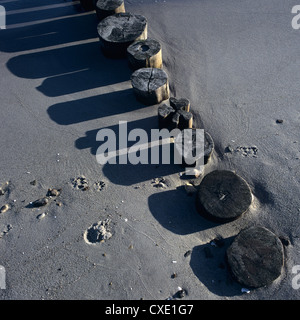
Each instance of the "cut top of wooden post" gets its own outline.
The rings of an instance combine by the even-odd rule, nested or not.
[[[247,211],[251,204],[252,200],[252,195],[251,190],[248,184],[244,179],[233,172],[225,170],[215,170],[206,175],[201,182],[197,196],[197,206],[199,213],[204,215],[204,217],[217,222],[227,222],[232,221],[238,218]]]
[[[168,82],[168,77],[165,71],[161,69],[155,68],[142,68],[137,70],[133,73],[131,78],[132,84],[133,87],[143,92],[147,92],[149,93],[156,90],[161,87],[167,84]]]
[[[124,1],[122,0],[98,0],[96,4],[96,7],[102,10],[104,10],[109,11],[114,10],[119,7],[123,4],[124,4]]]
[[[162,58],[161,45],[156,39],[149,39],[143,40],[139,40],[130,45],[127,49],[127,53],[130,64],[133,69],[137,69],[145,67],[162,68]]]
[[[95,7],[97,15],[97,16],[100,21],[109,16],[118,13],[125,13],[125,8],[124,1],[122,0],[98,0]]]
[[[174,108],[176,110],[180,110],[189,111],[190,109],[190,101],[188,99],[184,98],[182,98],[178,99],[174,97],[170,97],[169,102],[170,102],[170,106]]]
[[[147,39],[147,20],[144,16],[140,15],[136,15],[131,13],[118,13],[113,15],[109,16],[104,19],[99,23],[97,28],[99,36],[102,40],[112,43],[127,43],[135,41],[141,39]]]
[[[257,288],[265,286],[271,283],[278,278],[281,274],[284,262],[284,253],[283,246],[279,238],[267,228],[259,226],[253,226],[240,232],[231,245],[227,250],[227,259],[232,273],[237,281],[244,286]]]
[[[160,103],[164,100],[169,99],[169,87],[168,76],[163,69],[155,68],[142,68],[137,70],[132,74],[131,79],[132,86],[135,94],[138,100],[147,105],[151,105]]]

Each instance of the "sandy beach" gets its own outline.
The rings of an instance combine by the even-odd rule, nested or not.
[[[0,111],[1,127],[0,192],[0,265],[5,268],[6,289],[0,289],[0,300],[65,300],[141,300],[295,300],[300,298],[300,289],[293,288],[293,267],[300,264],[300,130],[300,95],[299,30],[292,29],[294,0],[227,0],[131,0],[125,1],[126,11],[145,16],[148,22],[148,37],[158,40],[162,47],[163,67],[169,78],[171,96],[190,99],[195,124],[207,130],[214,140],[215,150],[200,178],[183,179],[181,165],[98,164],[95,154],[100,144],[95,138],[100,129],[108,128],[118,132],[119,121],[128,121],[128,130],[141,128],[147,131],[158,127],[157,116],[158,105],[146,106],[137,101],[130,82],[132,72],[126,59],[110,59],[101,53],[97,29],[98,20],[94,11],[84,11],[77,0],[5,0],[0,3],[6,10],[6,29],[0,30]],[[232,278],[225,260],[226,250],[241,230],[257,224],[269,229],[281,239],[284,245],[284,265],[281,276],[268,286],[247,290]],[[189,181],[197,189],[203,177],[212,170],[232,170],[246,180],[252,192],[253,200],[249,211],[237,220],[226,223],[214,223],[202,217],[196,210],[195,193],[189,194],[184,186]],[[94,235],[95,226],[101,226],[105,236],[99,243]],[[185,295],[179,297],[176,293],[182,289]],[[46,198],[46,204],[34,202]]]

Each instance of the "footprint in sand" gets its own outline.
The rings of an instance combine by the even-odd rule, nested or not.
[[[95,245],[95,244],[104,242],[112,237],[112,234],[109,229],[109,225],[111,221],[110,219],[104,219],[106,220],[96,222],[85,231],[83,236],[86,243]]]
[[[75,189],[79,189],[80,190],[85,191],[89,189],[89,185],[87,180],[85,176],[81,175],[83,176],[81,176],[77,178],[72,179],[73,186]]]

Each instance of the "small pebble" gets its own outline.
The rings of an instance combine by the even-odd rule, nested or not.
[[[49,201],[47,197],[43,197],[43,198],[37,200],[33,202],[32,203],[33,206],[38,207],[45,206]]]
[[[185,258],[191,255],[191,250],[188,250],[184,255]]]
[[[2,206],[0,210],[0,213],[4,213],[8,211],[10,208],[11,207],[7,204],[6,204]]]
[[[183,289],[179,287],[178,286],[179,291],[175,294],[175,297],[180,298],[182,298],[186,296],[186,291]]]
[[[184,187],[185,187],[185,192],[186,190],[187,195],[191,196],[197,192],[197,189],[190,183],[186,183]]]
[[[44,212],[44,213],[39,214],[37,217],[37,219],[41,220],[42,219],[46,217],[47,213]]]
[[[225,148],[225,152],[229,153],[233,153],[234,149],[231,145],[229,145]]]
[[[37,180],[34,180],[29,183],[34,186],[37,184]]]
[[[60,193],[61,189],[57,189],[51,188],[53,189],[48,189],[48,194],[46,195],[56,197],[60,195]]]
[[[277,118],[276,123],[281,124],[283,123],[283,120],[282,119],[278,119]]]

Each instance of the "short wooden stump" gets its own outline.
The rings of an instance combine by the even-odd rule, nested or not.
[[[113,15],[109,16],[104,19],[99,23],[97,28],[101,46],[103,52],[106,56],[115,58],[126,57],[127,47],[135,41],[147,38],[147,19],[141,15],[137,15],[129,13],[118,13]]]
[[[161,46],[159,42],[153,39],[149,39],[144,40],[140,40],[135,42],[127,48],[127,54],[130,66],[134,70],[141,68],[162,68],[163,65],[162,60],[162,53]]]
[[[256,288],[268,285],[278,278],[281,274],[284,262],[284,253],[283,246],[279,238],[269,230],[264,227],[255,226],[244,230],[239,233],[231,245],[227,250],[227,260],[233,276],[243,286]]]
[[[204,177],[199,187],[196,199],[196,206],[199,213],[208,219],[217,222],[227,222],[232,221],[238,218],[249,209],[252,201],[252,195],[251,190],[247,182],[242,178],[233,172],[225,170],[217,170],[211,172]]]
[[[182,156],[182,165],[185,167],[199,167],[204,164],[207,164],[209,160],[214,149],[214,143],[212,138],[208,132],[204,131],[204,137],[201,136],[197,137],[197,132],[199,132],[196,128],[192,128],[191,131],[190,140],[185,143],[184,138],[184,131],[181,131],[181,133],[175,137],[175,146],[178,156]],[[197,143],[202,143],[201,150],[197,158]],[[189,158],[188,155],[192,156],[193,159]],[[183,146],[186,150],[184,152]],[[199,134],[202,135],[202,132]]]
[[[158,120],[159,128],[161,129],[165,128],[169,130],[174,130],[172,129],[178,128],[181,130],[192,128],[193,124],[193,115],[189,111],[190,107],[190,103],[188,99],[177,99],[172,97],[169,99],[170,105],[165,104],[161,105],[158,109]]]
[[[95,7],[97,16],[100,21],[109,16],[118,13],[125,13],[125,8],[124,1],[122,0],[98,0]]]
[[[168,77],[166,73],[163,69],[155,68],[142,68],[137,70],[132,74],[131,79],[132,86],[136,97],[140,102],[146,105],[151,105],[158,104],[165,100],[169,98],[169,86]]]

